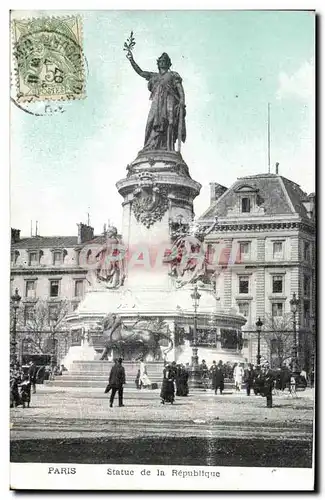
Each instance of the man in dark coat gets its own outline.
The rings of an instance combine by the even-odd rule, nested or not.
[[[222,362],[219,362],[218,365],[212,365],[211,369],[212,383],[212,387],[214,390],[216,395],[218,389],[220,390],[220,394],[222,394],[224,387],[224,376]]]
[[[244,371],[244,384],[245,382],[247,396],[250,396],[251,389],[253,386],[254,377],[254,373],[253,368],[251,364],[248,364],[248,366]]]
[[[36,391],[36,384],[37,372],[37,368],[34,362],[32,361],[30,361],[28,371],[28,376],[32,386],[33,392],[35,395]]]
[[[272,394],[274,384],[275,376],[274,372],[271,371],[268,364],[266,364],[262,367],[261,376],[262,381],[261,394],[262,396],[266,397],[266,404],[267,408],[272,408],[273,403],[273,399]]]
[[[113,407],[113,404],[116,392],[118,392],[119,403],[119,407],[124,406],[123,401],[123,386],[126,382],[125,377],[125,370],[122,364],[122,358],[119,358],[118,360],[111,369],[109,380],[109,385],[111,389],[110,403],[110,407]]]

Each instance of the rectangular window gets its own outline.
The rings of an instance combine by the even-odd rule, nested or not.
[[[282,259],[283,257],[283,242],[279,241],[273,243],[273,258],[276,259]]]
[[[75,297],[82,297],[83,295],[83,280],[76,280],[75,283]]]
[[[59,281],[57,280],[51,280],[50,283],[50,297],[58,297],[59,293]]]
[[[62,252],[58,251],[55,251],[53,254],[53,259],[54,265],[58,265],[62,263]]]
[[[249,292],[249,277],[245,276],[241,276],[243,277],[239,277],[239,293],[242,294],[248,294]]]
[[[310,276],[306,275],[304,275],[303,288],[304,292],[304,296],[306,297],[310,297],[311,291],[311,280]]]
[[[250,317],[249,316],[249,302],[238,302],[238,305],[239,313],[245,317],[246,318]]]
[[[308,262],[310,262],[310,243],[308,242],[304,242],[304,260]]]
[[[36,281],[34,280],[30,280],[26,281],[26,297],[29,298],[35,298],[36,296]]]
[[[34,306],[30,305],[26,305],[24,309],[24,324],[26,325],[28,322],[33,320],[34,319],[35,309],[34,311]]]
[[[38,262],[37,256],[37,252],[30,252],[29,255],[29,265],[36,265]]]
[[[240,245],[240,260],[242,261],[246,261],[250,259],[250,242],[240,242],[239,247]]]
[[[282,317],[283,315],[283,303],[281,302],[277,303],[272,303],[272,316],[275,317]]]
[[[242,197],[241,203],[242,213],[249,213],[250,211],[250,198],[245,198],[247,197],[243,198]]]
[[[273,276],[272,279],[272,293],[283,293],[283,276],[279,275],[280,276]]]

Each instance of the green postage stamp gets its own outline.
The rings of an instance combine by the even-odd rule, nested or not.
[[[47,100],[65,100],[85,97],[84,57],[82,47],[82,31],[81,18],[77,16],[68,16],[66,17],[50,17],[12,20],[13,52],[13,61],[17,93],[16,98],[18,102],[29,102]]]

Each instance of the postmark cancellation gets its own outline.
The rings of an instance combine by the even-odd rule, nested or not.
[[[80,16],[69,16],[65,17],[50,17],[12,20],[12,43],[13,65],[15,76],[15,83],[17,92],[16,96],[17,102],[29,102],[47,100],[67,100],[85,97],[85,83],[84,58],[82,46],[82,24]]]

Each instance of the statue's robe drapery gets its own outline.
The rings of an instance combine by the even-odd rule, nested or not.
[[[164,74],[148,72],[148,88],[151,93],[150,98],[152,102],[146,126],[144,150],[160,149],[164,150],[168,149],[167,144],[167,132],[168,124],[172,125],[173,135],[173,145],[178,137],[179,120],[180,112],[180,96],[176,85],[183,83],[178,72],[168,71]],[[186,137],[185,114],[184,111],[182,121],[182,142],[185,142]]]

